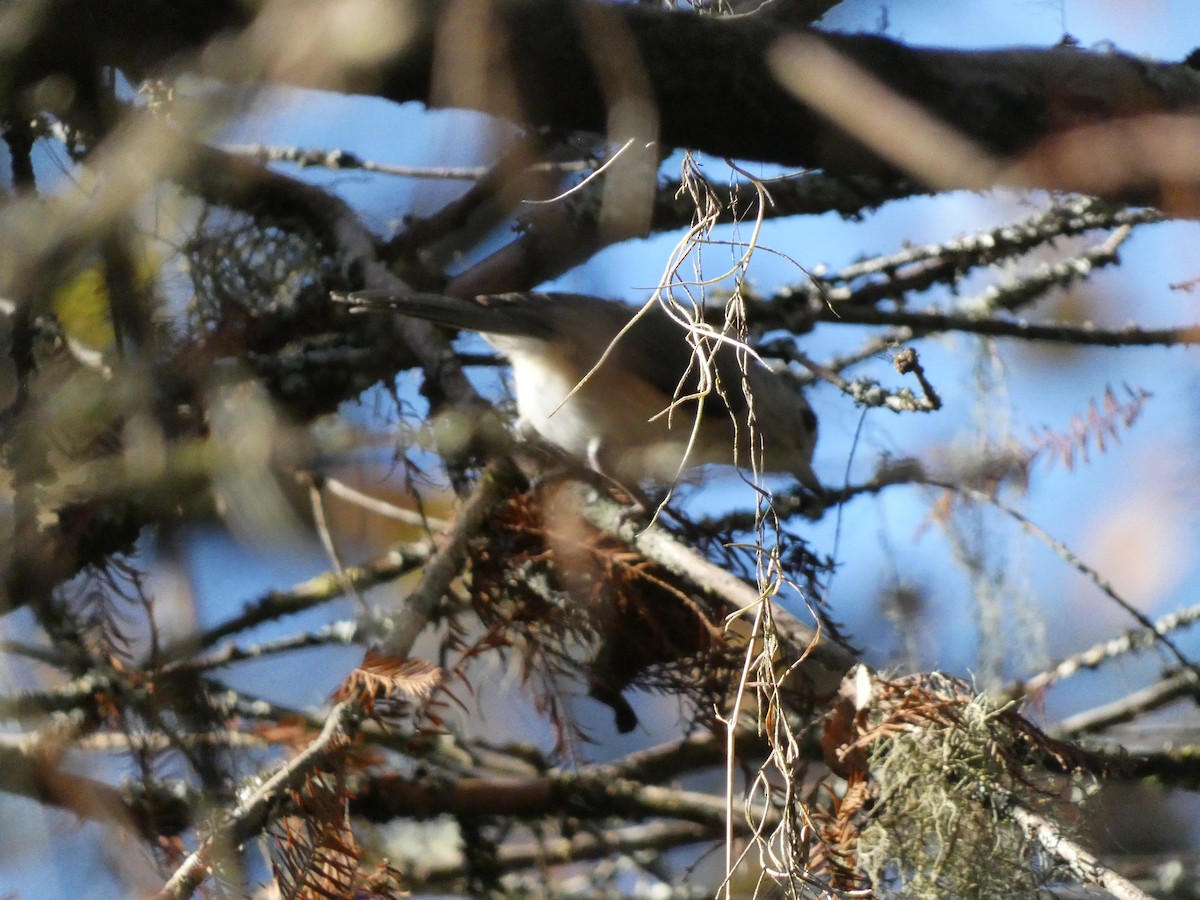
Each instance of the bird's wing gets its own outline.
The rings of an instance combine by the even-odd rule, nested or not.
[[[645,313],[617,345],[611,362],[640,376],[669,397],[693,392],[701,383],[699,364],[685,328],[657,305]],[[721,387],[734,414],[745,413],[746,406],[742,383],[742,374],[734,345],[724,341],[708,345]],[[619,309],[623,324],[631,319],[635,310],[622,304],[608,304]],[[748,366],[760,365],[753,359],[748,359]],[[714,395],[710,402],[718,402]]]
[[[582,372],[589,370],[607,353],[603,365],[639,376],[667,398],[694,390],[700,381],[696,362],[684,328],[657,304],[641,315],[609,350],[610,345],[638,313],[638,307],[587,295],[529,292],[486,295],[470,299],[420,292],[400,294],[384,290],[365,290],[352,293],[347,298],[350,303],[373,308],[385,308],[452,327],[489,334],[551,342],[566,341]],[[723,343],[715,347],[714,359],[721,384],[734,413],[745,412],[745,399],[741,386],[741,372],[733,346]]]

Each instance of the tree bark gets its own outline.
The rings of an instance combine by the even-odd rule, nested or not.
[[[25,91],[52,74],[76,79],[82,92],[90,66],[113,65],[139,78],[185,68],[228,80],[261,80],[377,95],[394,101],[469,108],[531,125],[602,133],[617,141],[645,135],[625,133],[615,106],[637,89],[648,91],[658,141],[723,157],[823,169],[836,174],[914,174],[941,187],[979,188],[994,183],[1087,191],[1164,205],[1188,215],[1196,204],[1177,187],[1200,182],[1200,164],[1190,158],[1200,100],[1200,74],[1189,64],[1156,63],[1113,52],[1090,52],[1068,46],[978,52],[916,48],[877,36],[824,33],[762,16],[724,18],[583,0],[431,0],[387,5],[403,24],[393,45],[366,61],[318,60],[319,43],[308,56],[284,62],[248,50],[272,45],[259,33],[278,24],[279,9],[269,4],[252,20],[238,3],[166,4],[135,0],[117,5],[90,0],[61,0],[47,4],[28,41],[7,59],[12,88],[3,100],[10,116]],[[913,173],[886,145],[911,140],[912,123],[890,106],[864,110],[868,95],[821,90],[818,103],[804,102],[779,76],[823,50],[958,134],[986,160],[967,176],[957,169]],[[868,139],[842,113],[856,104],[855,116],[879,117]]]

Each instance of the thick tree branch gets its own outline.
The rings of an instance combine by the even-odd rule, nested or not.
[[[1097,885],[1119,900],[1153,900],[1150,896],[1115,871],[1066,835],[1059,825],[1037,812],[1015,801],[1010,801],[1006,810],[1031,840],[1036,840],[1049,853],[1066,865],[1084,884]]]
[[[599,766],[572,773],[562,771],[536,778],[465,778],[452,781],[422,782],[400,775],[380,775],[363,783],[351,803],[352,812],[371,821],[387,822],[397,818],[426,818],[442,814],[472,816],[502,815],[526,819],[565,814],[588,818],[605,819],[612,816],[667,818],[721,828],[725,820],[725,800],[709,794],[650,785],[614,776],[609,766]],[[761,820],[769,825],[778,821],[778,812],[760,807]]]
[[[1180,187],[1200,178],[1190,139],[1200,127],[1200,75],[1187,65],[1153,63],[1116,53],[1093,53],[1069,47],[972,52],[914,48],[877,36],[825,34],[754,16],[727,19],[582,0],[505,0],[466,11],[451,2],[396,3],[391,50],[363,53],[361,32],[317,42],[312,35],[326,13],[320,10],[279,33],[281,5],[269,2],[252,23],[241,4],[222,2],[181,7],[133,0],[117,13],[97,0],[49,2],[24,47],[9,58],[10,93],[0,99],[9,108],[23,89],[54,73],[76,79],[97,64],[116,65],[136,76],[161,74],[222,36],[192,68],[229,80],[264,80],[373,94],[396,101],[470,108],[534,125],[596,132],[617,140],[633,136],[612,132],[609,104],[591,62],[597,45],[634,48],[649,86],[660,142],[728,157],[820,168],[839,174],[879,174],[907,167],[905,149],[880,144],[906,140],[906,121],[850,122],[840,112],[863,97],[822,93],[819,111],[799,99],[796,72],[835,60],[882,90],[936,123],[953,123],[952,130],[981,155],[977,171],[938,185],[980,187],[988,180],[1143,198],[1182,212],[1196,212]],[[884,109],[858,111],[884,120]],[[309,49],[303,66],[296,53]]]

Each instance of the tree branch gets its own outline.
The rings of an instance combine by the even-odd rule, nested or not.
[[[825,169],[833,174],[880,174],[898,171],[894,158],[844,120],[836,126],[826,117],[856,103],[848,94],[824,96],[820,113],[780,83],[794,69],[836,59],[935,122],[946,123],[991,162],[983,171],[992,181],[1141,198],[1190,216],[1196,203],[1177,188],[1200,179],[1200,165],[1182,149],[1200,126],[1200,74],[1184,64],[1155,63],[1118,53],[1085,51],[1070,46],[973,52],[914,48],[882,37],[823,33],[756,16],[726,18],[580,0],[499,0],[475,21],[451,14],[455,5],[434,0],[406,6],[403,23],[393,22],[393,49],[372,58],[334,40],[314,41],[310,30],[321,26],[321,13],[276,35],[279,12],[268,3],[255,21],[233,1],[165,5],[142,0],[122,4],[119,16],[98,0],[61,0],[49,4],[29,39],[9,62],[12,87],[0,99],[7,109],[18,92],[52,74],[76,79],[96,65],[114,65],[137,77],[163,74],[184,54],[204,50],[201,73],[232,81],[264,80],[377,95],[394,101],[469,108],[532,125],[594,132],[619,141],[636,135],[610,133],[608,104],[588,52],[589,42],[630,38],[650,89],[661,143],[719,156]],[[471,54],[448,57],[447,29],[477,28]],[[907,139],[903,121],[881,126],[897,141]],[[294,64],[297,45],[314,42],[305,66]],[[940,188],[983,186],[974,174]],[[452,83],[441,67],[459,65]],[[812,39],[807,45],[788,41],[793,35]]]

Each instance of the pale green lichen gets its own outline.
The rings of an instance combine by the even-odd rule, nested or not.
[[[874,742],[870,760],[871,776],[878,786],[879,798],[859,839],[859,865],[874,886],[876,895],[933,898],[1007,898],[1033,896],[1050,875],[1042,852],[1002,810],[1013,800],[1043,809],[1047,797],[1006,770],[996,746],[1012,746],[1012,736],[999,708],[985,697],[976,697],[953,708],[953,715],[909,725]],[[941,685],[951,696],[959,691],[948,678]]]

